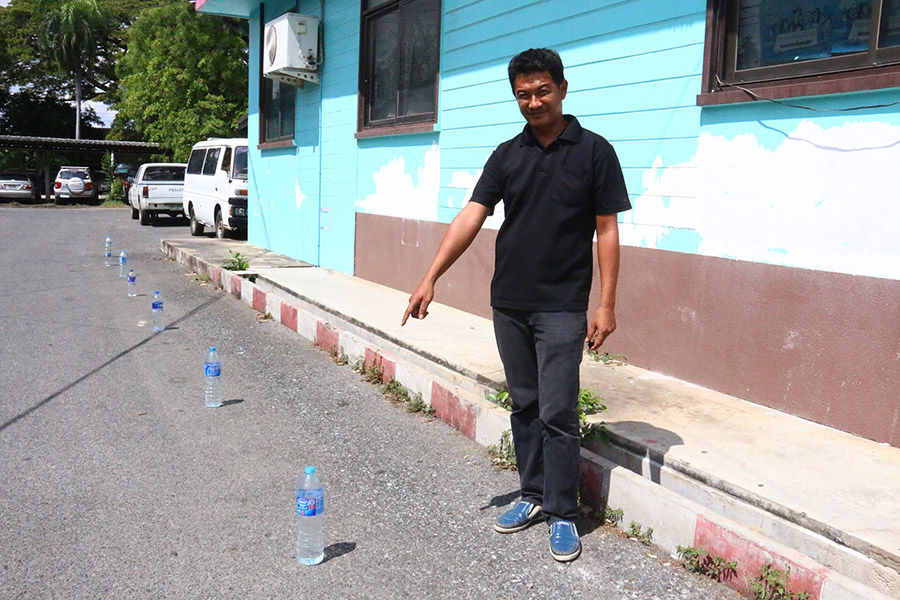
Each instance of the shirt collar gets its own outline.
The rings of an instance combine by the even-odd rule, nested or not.
[[[567,114],[563,115],[568,124],[557,139],[573,143],[577,143],[581,141],[582,134],[583,130],[575,116]],[[529,124],[525,124],[522,132],[519,136],[519,146],[530,145],[538,145],[537,139],[534,135]]]

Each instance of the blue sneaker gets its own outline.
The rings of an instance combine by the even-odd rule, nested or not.
[[[504,533],[512,533],[520,531],[528,527],[533,523],[543,520],[542,506],[523,501],[519,503],[499,517],[494,524],[494,528],[497,532]]]
[[[573,522],[564,520],[556,520],[550,524],[550,551],[554,559],[560,562],[565,562],[575,560],[581,554],[581,545],[578,533],[576,527]]]

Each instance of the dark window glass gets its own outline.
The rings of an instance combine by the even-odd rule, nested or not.
[[[261,130],[264,135],[264,141],[269,141],[287,139],[292,139],[294,135],[294,118],[296,98],[296,86],[265,78],[263,84],[263,103],[262,112],[264,121],[261,125]]]
[[[365,6],[364,14],[363,66],[364,80],[361,85],[364,101],[363,127],[435,120],[436,115],[440,30],[440,0],[370,0]]]
[[[143,176],[143,181],[184,181],[184,177],[185,171],[184,167],[148,167]]]
[[[196,149],[191,151],[187,167],[187,174],[200,174],[202,170],[202,166],[204,162],[206,151],[206,149]]]
[[[232,177],[237,178],[246,178],[248,173],[248,146],[239,146],[235,148],[234,157],[234,163]]]
[[[721,0],[726,4],[725,49],[722,78],[731,83],[762,81],[863,69],[900,62],[900,54],[889,49],[900,44],[900,13],[892,0]]]
[[[221,152],[221,148],[212,148],[208,150],[203,166],[202,173],[204,175],[214,175],[217,167],[219,156]]]
[[[226,147],[224,150],[224,154],[222,160],[222,166],[221,168],[231,175],[231,156],[232,152],[231,147]]]

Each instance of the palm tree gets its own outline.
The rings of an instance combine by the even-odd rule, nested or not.
[[[92,65],[96,58],[97,52],[95,32],[103,26],[103,15],[95,0],[66,0],[55,9],[49,12],[44,19],[40,34],[40,45],[50,61],[55,64],[60,71],[74,76],[76,111],[76,121],[75,138],[80,140],[80,132],[82,92],[82,83],[86,65]]]

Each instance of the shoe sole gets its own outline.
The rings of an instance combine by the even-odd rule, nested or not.
[[[538,522],[545,520],[545,517],[539,516],[521,525],[513,527],[504,527],[496,523],[495,522],[493,526],[496,532],[507,534],[518,532],[523,530]]]
[[[552,547],[550,551],[552,556],[556,561],[561,562],[567,562],[572,561],[579,557],[581,553],[581,547],[579,547],[577,551],[570,554],[561,555],[553,552]]]

